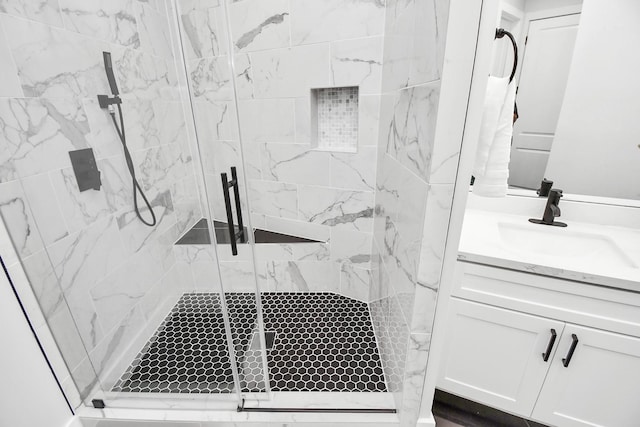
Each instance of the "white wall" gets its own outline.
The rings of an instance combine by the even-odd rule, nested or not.
[[[556,185],[569,193],[625,198],[640,199],[640,122],[639,118],[640,70],[640,57],[637,50],[640,45],[640,28],[637,21],[640,16],[640,3],[636,0],[620,0],[613,2],[604,2],[597,0],[585,0],[574,52],[573,61],[553,147],[546,170],[546,177],[555,181]]]
[[[528,13],[542,11],[549,9],[555,9],[575,5],[579,5],[584,1],[580,0],[526,0],[525,12]]]
[[[0,391],[0,426],[22,427],[41,426],[59,427],[66,426],[71,420],[73,416],[63,397],[30,329],[4,272],[0,270],[0,341],[3,349],[0,353],[0,377],[4,386]]]

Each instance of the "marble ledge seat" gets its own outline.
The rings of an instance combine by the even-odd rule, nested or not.
[[[211,244],[211,240],[209,230],[209,223],[206,218],[202,218],[188,231],[180,238],[176,241],[175,245],[206,245]],[[268,243],[323,243],[319,241],[260,229],[254,229],[255,244]],[[215,220],[213,222],[216,242],[219,244],[230,244],[230,238],[227,223]],[[246,235],[248,231],[246,227],[244,229]]]

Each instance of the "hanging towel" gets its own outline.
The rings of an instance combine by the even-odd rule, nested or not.
[[[506,195],[512,135],[513,131],[513,115],[515,99],[515,82],[509,83],[509,77],[502,78],[489,76],[483,115],[475,163],[473,173],[475,180],[473,187],[474,194],[489,197],[502,197]]]

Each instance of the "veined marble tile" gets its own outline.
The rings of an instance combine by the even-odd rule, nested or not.
[[[237,128],[237,122],[234,105],[232,101],[203,101],[194,101],[194,111],[197,133],[201,144],[219,140],[236,141],[239,139]]]
[[[277,182],[249,180],[249,197],[251,201],[251,210],[255,212],[271,216],[295,219],[297,216],[298,194],[296,185]]]
[[[89,129],[82,105],[72,100],[56,99],[6,99],[0,99],[0,119],[4,123],[0,133],[1,140],[0,147],[0,182],[71,166],[68,151],[86,148]]]
[[[414,26],[416,21],[415,16],[416,0],[387,0],[386,5],[384,51],[384,62],[382,78],[383,84],[383,92],[399,89],[407,86],[409,81],[413,44]]]
[[[226,27],[223,6],[216,0],[185,0],[178,3],[182,30],[185,36],[183,39],[183,46],[186,58],[191,59],[220,56],[227,55],[228,51],[227,42],[227,31]]]
[[[308,144],[311,142],[311,109],[310,111],[311,104],[310,93],[306,96],[295,99],[295,143]]]
[[[241,130],[243,143],[268,142],[277,142],[281,143],[294,142],[295,132],[295,115],[294,111],[295,105],[295,101],[291,99],[256,99],[254,100],[243,100],[238,103]]]
[[[175,182],[170,189],[176,217],[178,232],[181,234],[189,230],[197,221],[203,217],[201,209],[200,196],[197,189],[197,184],[195,174],[191,174],[182,179]]]
[[[85,98],[82,102],[86,115],[90,130],[86,137],[90,147],[94,150],[94,154],[97,159],[112,157],[123,153],[123,148],[108,111],[100,108],[97,99],[93,99]],[[125,124],[129,119],[125,117]]]
[[[349,263],[343,263],[341,267],[340,276],[340,293],[358,300],[367,302],[369,299],[371,283],[371,270],[366,268],[361,268]]]
[[[35,222],[30,206],[19,181],[13,181],[0,184],[0,212],[18,257],[23,258],[41,250],[44,246]],[[15,261],[9,258],[5,261],[9,266]]]
[[[440,82],[432,83],[399,91],[394,108],[393,118],[387,129],[387,152],[406,167],[428,182],[430,173],[439,96]]]
[[[113,158],[98,160],[96,165],[101,172],[102,188],[98,191],[92,189],[83,192],[79,192],[74,170],[70,168],[65,168],[50,174],[51,183],[69,232],[74,233],[119,210],[131,205],[132,198],[131,193],[131,180],[125,168],[125,160],[123,156]]]
[[[234,2],[229,5],[229,11],[234,47],[236,51],[252,51],[286,47],[290,46],[289,0],[246,0],[241,2]]]
[[[384,45],[384,62],[382,74],[382,92],[388,92],[408,87],[411,71],[412,37],[407,35],[392,35],[390,34],[385,36]]]
[[[416,333],[431,333],[433,330],[433,325],[437,303],[438,294],[438,290],[429,288],[418,283],[416,287],[413,302],[414,308],[412,313],[411,326],[412,331]]]
[[[222,288],[224,292],[251,292],[255,291],[256,287],[253,262],[249,261],[221,261],[219,264],[220,268],[220,272],[222,279]]]
[[[263,179],[299,184],[318,185],[330,185],[330,153],[322,151],[312,150],[309,145],[293,144],[274,144],[268,143],[261,145],[262,173]]]
[[[234,63],[234,67],[236,74],[236,88],[237,98],[241,100],[244,99],[251,99],[255,97],[254,87],[252,57],[247,54],[240,53],[233,56]]]
[[[153,102],[153,108],[159,139],[161,145],[167,145],[182,142],[184,143],[188,141],[186,126],[185,114],[183,108],[183,103],[179,101],[156,101]]]
[[[399,411],[400,420],[403,425],[414,425],[418,420],[420,409],[422,393],[427,366],[431,338],[431,334],[417,334],[411,333],[409,337],[402,397],[403,401]]]
[[[424,224],[424,217],[429,194],[429,185],[402,166],[398,165],[394,171],[398,186],[394,189],[397,195],[397,204],[395,207],[395,224],[400,237],[407,241],[412,241],[419,240],[422,235],[422,231]]]
[[[24,95],[29,97],[42,96],[51,97],[93,97],[98,93],[109,93],[103,65],[102,50],[109,50],[106,44],[78,34],[30,21],[5,16],[0,17],[16,64]]]
[[[1,19],[0,22],[0,58],[4,58],[0,64],[0,97],[24,97],[17,72],[17,68],[12,56],[11,50],[5,36]],[[0,3],[0,10],[2,10],[2,3]]]
[[[324,261],[330,259],[330,245],[327,243],[298,243],[293,245],[292,244],[293,254],[293,259],[303,261]]]
[[[34,328],[45,328],[47,316],[51,316],[53,312],[63,304],[62,292],[57,284],[57,280],[44,249],[34,254],[24,258],[21,263],[18,262],[10,266],[5,265],[12,283],[20,297],[21,303],[28,314],[30,322]],[[8,257],[3,254],[3,262]]]
[[[47,246],[63,238],[69,234],[64,218],[61,211],[51,182],[47,173],[28,177],[21,180],[24,192],[29,202],[32,214],[45,246]]]
[[[254,245],[255,257],[258,262],[266,262],[272,260],[293,260],[293,247],[300,244],[297,243],[293,244],[283,244],[275,243],[261,244],[263,243]]]
[[[324,187],[299,186],[298,197],[298,205],[299,219],[319,224],[362,231],[372,231],[373,221],[373,192],[348,191]]]
[[[158,103],[155,101],[140,99],[127,99],[123,101],[122,107],[124,119],[126,141],[130,151],[135,151],[158,146],[161,144],[160,139],[160,134],[155,114],[156,108],[153,106]],[[119,137],[113,143],[120,143]]]
[[[376,161],[377,147],[359,147],[358,153],[331,153],[331,180],[330,184],[332,187],[368,191],[373,191],[375,187],[376,165]]]
[[[134,3],[130,0],[110,0],[106,2],[98,0],[59,0],[64,24],[67,29],[108,42],[136,48],[140,46],[140,42],[135,14],[133,9]]]
[[[101,341],[93,350],[89,352],[91,363],[101,382],[105,388],[110,388],[121,374],[121,372],[113,372],[113,368],[117,365],[121,356],[135,340],[140,331],[140,326],[145,323],[144,316],[139,306],[135,306],[117,327],[107,333],[105,337]]]
[[[41,252],[25,259],[23,263],[31,272],[28,279],[19,263],[8,268],[9,274],[20,295],[21,301],[29,315],[30,320],[41,343],[48,356],[49,360],[55,373],[61,378],[68,376],[68,366],[74,369],[86,355],[84,348],[67,307],[62,297],[62,293],[53,274],[53,280],[51,280],[52,269],[45,252]],[[42,310],[46,310],[46,316],[40,308],[42,305]]]
[[[219,141],[203,140],[200,145],[203,165],[206,172],[219,176],[221,173],[225,173],[229,176],[231,167],[234,166],[241,171],[240,165],[242,165],[239,144],[237,141]]]
[[[214,252],[212,245],[173,245],[173,250],[177,260],[189,264],[197,262],[210,263],[217,263],[217,259]]]
[[[87,403],[91,393],[92,393],[98,384],[99,380],[95,370],[88,356],[70,373],[73,379],[81,400],[88,400],[84,402]]]
[[[350,263],[366,268],[370,267],[372,238],[372,234],[364,232],[340,229],[331,229],[331,238],[330,242],[331,248],[331,259],[339,262]]]
[[[368,94],[378,94],[381,90],[382,62],[383,36],[367,38],[335,41],[331,43],[331,63],[333,86],[359,86],[359,95]]]
[[[374,147],[378,147],[378,140],[380,121],[380,107],[381,99],[380,95],[359,95],[358,120],[359,120],[358,131],[358,147],[366,147],[370,146]]]
[[[131,97],[153,100],[162,99],[176,99],[177,95],[174,88],[177,84],[173,61],[167,61],[162,58],[156,57],[141,51],[127,48],[127,49],[112,49],[113,61],[119,88],[124,99]]]
[[[83,341],[88,348],[93,348],[99,341],[104,333],[97,321],[97,316],[93,308],[89,294],[89,290],[95,283],[124,262],[128,254],[122,246],[115,222],[112,218],[106,218],[83,230],[67,237],[49,247],[49,255],[68,303],[73,309],[73,316],[77,324]]]
[[[134,5],[136,8],[136,20],[138,25],[140,44],[141,48],[154,55],[167,59],[172,60],[173,56],[170,27],[167,15],[165,10],[158,11],[151,6],[142,2],[138,2]]]
[[[442,76],[442,72],[444,60],[444,53],[446,45],[446,37],[448,25],[450,2],[450,0],[436,0],[435,4],[436,14],[437,34],[436,32],[437,42],[437,56],[439,75]]]
[[[100,323],[105,331],[109,331],[118,325],[129,312],[163,276],[163,269],[159,262],[148,249],[145,248],[129,258],[125,264],[121,265],[93,286],[89,292]]]
[[[327,43],[257,52],[251,54],[254,89],[255,98],[284,98],[304,97],[309,95],[310,89],[327,87],[331,87],[331,70],[330,45]]]
[[[60,7],[57,0],[35,0],[31,1],[17,0],[0,0],[0,12],[41,22],[49,25],[58,26],[62,26],[62,18],[60,12]]]
[[[77,328],[74,322],[73,316],[66,305],[55,311],[51,316],[47,318],[47,324],[65,361],[74,379],[73,372],[82,362],[87,356],[87,352],[81,339]]]
[[[446,184],[442,185],[430,185],[423,227],[422,236],[423,236],[420,254],[420,264],[418,272],[418,282],[423,286],[436,290],[438,289],[447,235],[447,227],[451,212],[451,208],[453,200],[454,184]]]
[[[213,216],[213,219],[222,221],[226,221],[226,211],[224,201],[224,196],[221,187],[221,180],[220,175],[205,173],[204,178],[206,185],[208,208]]]
[[[339,264],[331,261],[273,261],[267,265],[267,286],[269,291],[282,292],[337,292],[339,289]]]
[[[172,227],[176,222],[173,203],[171,197],[170,190],[166,190],[158,193],[148,200],[153,208],[156,217],[157,223],[155,227],[149,227],[142,223],[137,216],[132,208],[118,215],[117,222],[124,246],[129,252],[135,252],[141,249],[146,244],[152,241]],[[147,221],[151,221],[151,215],[141,200],[139,203],[141,214]]]
[[[313,0],[291,0],[291,23],[292,43],[295,45],[342,39],[382,35],[384,28],[385,6],[383,0],[366,0],[345,2],[340,0],[325,0],[321,2]]]
[[[173,268],[144,295],[139,302],[142,313],[146,321],[144,327],[148,330],[150,326],[155,328],[162,320],[175,304],[185,289],[191,291],[194,289],[192,276],[190,268],[186,263],[176,263]]]
[[[189,72],[190,82],[193,90],[193,94],[196,101],[206,100],[211,101],[231,101],[233,98],[233,91],[231,77],[230,65],[228,56],[221,56],[219,57],[205,58],[194,61],[187,64]]]
[[[376,301],[389,297],[391,290],[391,286],[389,277],[383,262],[379,247],[382,243],[378,243],[374,237],[372,248],[371,277],[370,301]]]
[[[411,57],[411,63],[409,79],[409,85],[412,86],[421,84],[436,80],[440,78],[440,67],[438,55],[438,45],[444,42],[438,39],[445,36],[446,32],[439,34],[438,23],[436,19],[436,0],[428,0],[423,1],[415,2],[415,18],[416,22],[414,27],[413,42],[413,51]]]

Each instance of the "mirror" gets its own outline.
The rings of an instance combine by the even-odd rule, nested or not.
[[[560,1],[538,0],[502,0],[498,25],[512,32],[518,41],[520,59],[516,76],[518,87],[516,99],[519,117],[514,126],[509,173],[509,188],[537,190],[543,177],[554,180],[554,187],[563,189],[565,193],[611,198],[640,200],[640,78],[640,56],[637,52],[640,44],[640,26],[636,25],[640,14],[640,3],[636,0],[618,0],[614,2],[565,0]],[[492,75],[508,75],[513,62],[512,48],[507,41],[495,40]]]

